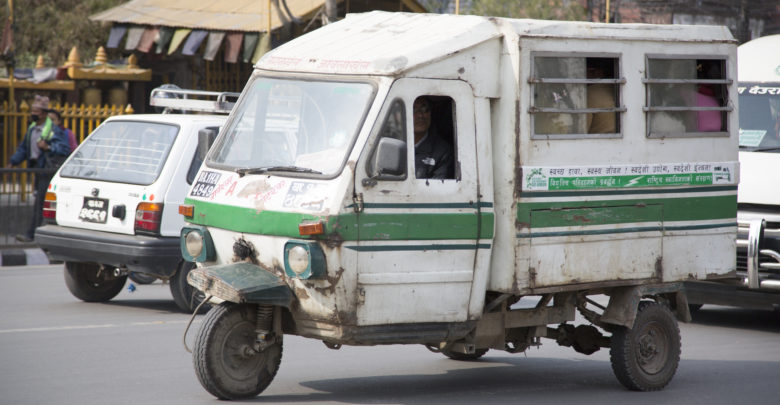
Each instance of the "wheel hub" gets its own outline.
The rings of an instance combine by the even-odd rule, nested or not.
[[[638,338],[638,344],[637,359],[640,366],[644,371],[650,374],[654,374],[661,371],[666,361],[666,349],[667,345],[663,337],[663,333],[656,329],[659,327],[655,325],[650,325]]]

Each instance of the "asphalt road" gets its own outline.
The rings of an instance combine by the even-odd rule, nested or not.
[[[780,321],[775,313],[705,305],[691,324],[682,324],[683,357],[675,377],[665,391],[644,393],[626,391],[613,376],[607,349],[586,357],[546,339],[543,346],[514,355],[494,350],[478,362],[456,362],[418,346],[344,347],[340,351],[329,350],[320,342],[286,335],[282,365],[276,378],[265,392],[250,402],[280,404],[482,404],[486,403],[565,404],[780,404]],[[140,287],[132,293],[125,289],[116,299],[104,304],[83,303],[70,295],[64,284],[61,266],[0,267],[0,404],[222,404],[201,388],[194,374],[191,357],[185,350],[181,338],[190,316],[177,312],[167,286],[159,283]],[[192,328],[199,327],[200,315]]]

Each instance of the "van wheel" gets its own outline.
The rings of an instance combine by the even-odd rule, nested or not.
[[[170,281],[170,290],[175,303],[182,311],[190,313],[205,299],[205,294],[187,283],[187,276],[191,270],[195,268],[194,262],[181,261],[176,272]],[[200,310],[204,312],[208,309],[205,304]]]
[[[102,302],[107,301],[113,298],[120,293],[127,279],[127,275],[123,276],[115,277],[113,273],[114,267],[110,266],[105,266],[101,269],[101,265],[94,263],[72,262],[66,262],[64,274],[65,282],[72,295],[86,302]]]
[[[452,351],[445,349],[440,352],[451,359],[461,361],[473,361],[478,359],[483,356],[487,353],[489,349],[475,349],[475,353],[468,354],[457,352]]]
[[[130,280],[140,285],[145,285],[150,284],[157,280],[157,277],[149,274],[136,272],[130,272],[128,276]]]
[[[282,355],[282,343],[281,336],[260,350],[256,350],[257,336],[255,329],[256,323],[256,306],[252,305],[225,302],[215,306],[208,312],[196,337],[193,349],[193,361],[197,376],[202,386],[210,393],[220,399],[240,399],[253,398],[263,391],[271,382],[279,369]]]
[[[639,304],[638,311],[633,328],[617,327],[611,338],[611,347],[610,354],[613,371],[619,381],[629,389],[637,391],[653,391],[662,389],[670,382],[676,371],[680,360],[681,346],[679,329],[676,319],[668,307],[655,302],[644,301]]]

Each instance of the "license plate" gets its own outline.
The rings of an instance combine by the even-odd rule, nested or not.
[[[97,223],[106,223],[108,207],[108,200],[99,198],[89,197],[84,197],[83,206],[79,213],[78,218],[83,221]]]

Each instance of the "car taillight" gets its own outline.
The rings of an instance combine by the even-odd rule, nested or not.
[[[49,219],[56,220],[56,209],[57,207],[56,194],[52,192],[46,192],[45,197],[43,204],[43,208],[42,215],[44,219]]]
[[[140,234],[144,234],[159,235],[163,204],[159,203],[148,203],[139,203],[136,210],[134,228],[135,233]]]

